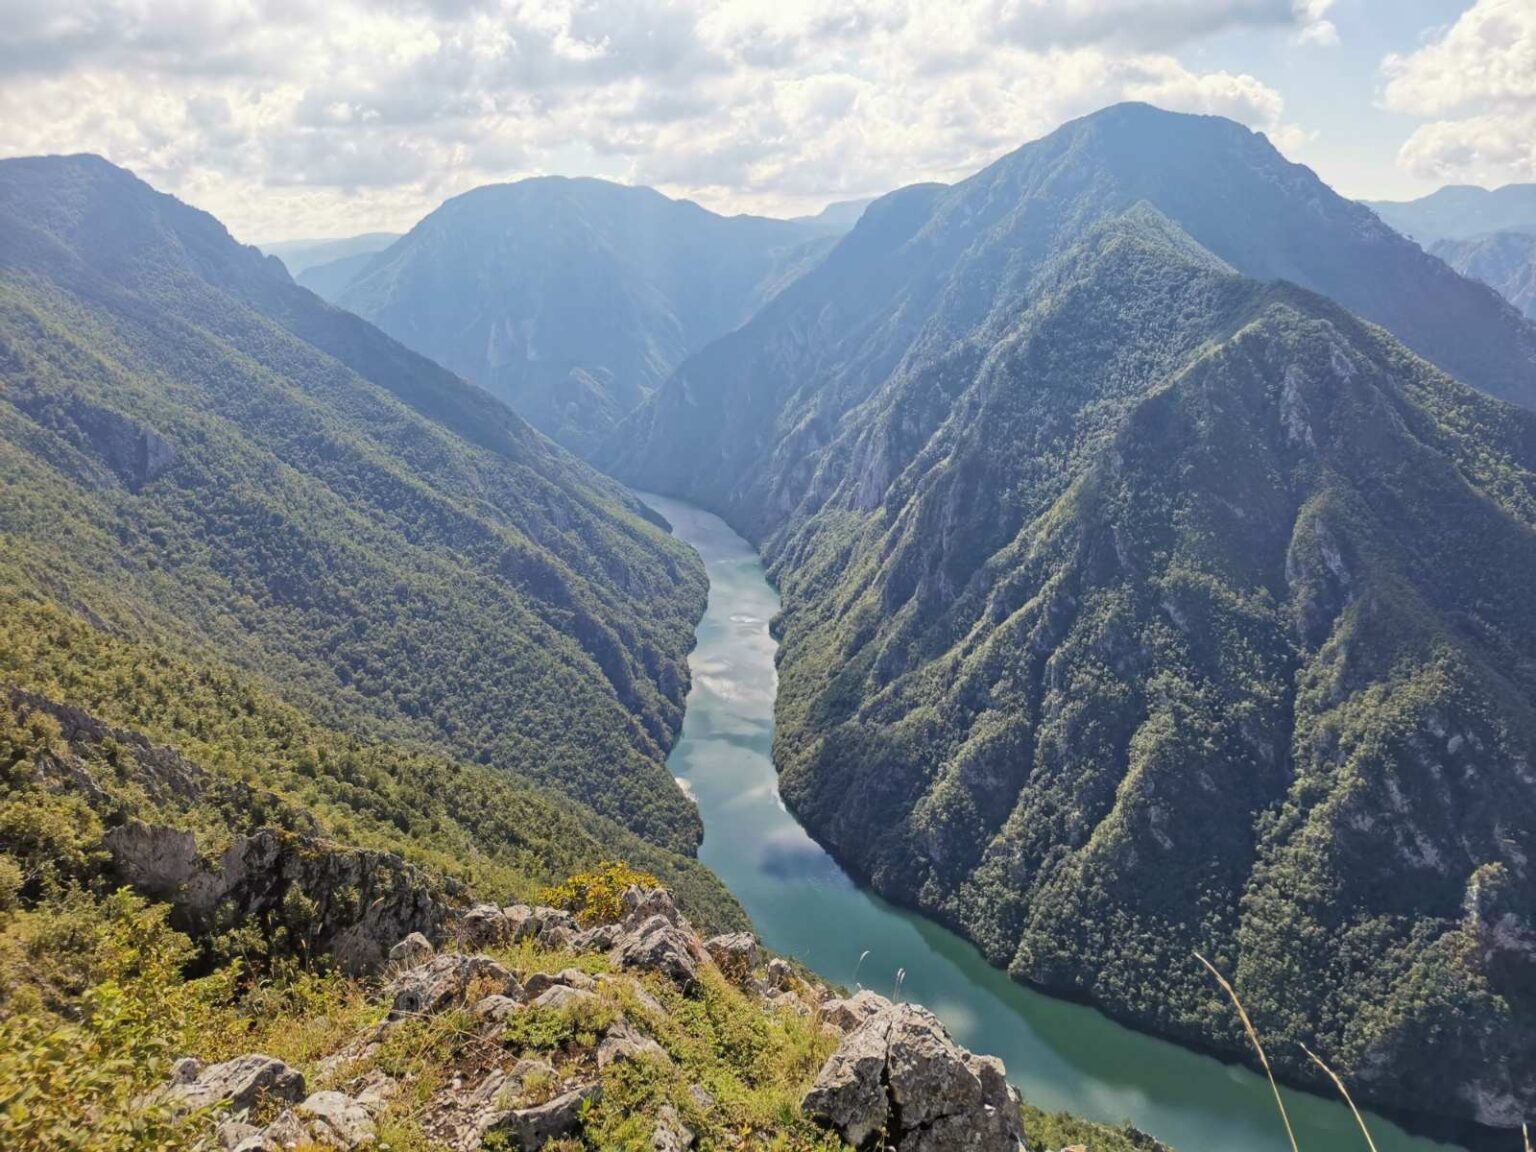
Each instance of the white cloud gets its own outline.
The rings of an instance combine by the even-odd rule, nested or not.
[[[835,7],[812,0],[335,0],[11,0],[0,34],[0,154],[93,150],[226,219],[242,237],[259,239],[407,226],[443,198],[484,182],[549,171],[583,172],[648,183],[724,210],[800,211],[833,197],[873,193],[919,179],[955,179],[1066,119],[1123,98],[1233,116],[1290,145],[1302,139],[1275,91],[1250,76],[1189,69],[1170,53],[1181,42],[1232,27],[1270,27],[1321,42],[1330,0],[964,0],[942,6],[911,0],[856,0]]]
[[[1413,174],[1432,179],[1495,184],[1511,180],[1536,179],[1536,5],[1529,0],[1479,0],[1455,22],[1413,53],[1387,56],[1382,65],[1385,106],[1394,110],[1434,119],[1416,129],[1400,150],[1399,163]]]

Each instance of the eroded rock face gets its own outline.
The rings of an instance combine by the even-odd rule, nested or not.
[[[1016,1152],[1024,1146],[1018,1095],[1007,1084],[1000,1060],[975,1056],[956,1045],[933,1014],[912,1005],[886,1005],[849,1033],[821,1070],[801,1105],[807,1114],[857,1148],[894,1148],[906,1152],[945,1152],[961,1148],[978,1152]]]
[[[525,905],[513,905],[501,910],[509,930],[508,939],[517,942],[526,939],[533,939],[548,947],[559,947],[567,945],[578,934],[578,924],[570,913],[550,907],[536,907]]]
[[[174,905],[176,924],[195,936],[207,934],[224,908],[257,919],[278,915],[290,890],[298,889],[313,909],[305,941],[313,950],[330,952],[344,972],[364,974],[381,970],[394,944],[414,931],[426,938],[439,936],[448,913],[424,874],[395,854],[341,847],[320,839],[267,829],[234,840],[214,865],[200,857],[195,837],[184,830],[129,821],[103,837],[119,875],[134,887]]]

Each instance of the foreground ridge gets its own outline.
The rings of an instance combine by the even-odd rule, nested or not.
[[[630,886],[620,897],[617,919],[586,925],[566,910],[548,906],[480,904],[461,912],[441,935],[442,951],[418,931],[397,942],[369,996],[369,1015],[384,1015],[299,1067],[258,1052],[210,1063],[185,1056],[144,1106],[196,1117],[221,1148],[258,1152],[301,1146],[346,1149],[397,1142],[409,1131],[430,1147],[469,1152],[482,1148],[631,1147],[667,1152],[735,1144],[748,1135],[788,1148],[968,1149],[991,1152],[1047,1147],[1057,1134],[1092,1137],[1096,1150],[1161,1149],[1146,1135],[1049,1117],[1022,1106],[999,1061],[960,1049],[931,1012],[864,991],[845,997],[780,959],[763,955],[748,932],[701,939],[666,890]]]

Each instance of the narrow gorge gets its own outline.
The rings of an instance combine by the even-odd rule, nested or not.
[[[1123,1027],[1091,1008],[1048,997],[1011,981],[964,940],[921,916],[899,909],[857,885],[797,822],[780,801],[772,756],[776,645],[768,629],[780,603],[753,548],[716,516],[675,500],[642,493],[643,500],[670,521],[675,535],[698,550],[709,577],[709,599],[690,661],[692,677],[681,737],[668,762],[682,787],[697,801],[706,831],[699,857],[741,901],[765,946],[800,961],[828,981],[918,1003],[935,1012],[962,1046],[1001,1059],[1027,1103],[1108,1123],[1127,1122],[1180,1150],[1242,1149],[1246,1152],[1285,1152],[1289,1147],[1267,1084],[1260,1076]],[[1299,1144],[1310,1152],[1357,1152],[1360,1133],[1344,1105],[1290,1090],[1286,1097]],[[1379,1152],[1427,1152],[1450,1147],[1408,1134],[1377,1116],[1369,1119]]]

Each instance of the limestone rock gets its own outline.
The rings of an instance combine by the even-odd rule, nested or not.
[[[563,984],[555,984],[530,1001],[530,1008],[549,1010],[566,1008],[584,1002],[595,1002],[598,998],[592,991]]]
[[[529,974],[523,984],[527,997],[537,997],[547,990],[558,985],[590,991],[596,987],[596,982],[591,976],[574,968],[565,968],[556,973],[536,972]]]
[[[821,1004],[818,1013],[822,1022],[845,1034],[857,1028],[877,1013],[891,1006],[891,1001],[869,990],[861,990],[849,998],[827,1000]]]
[[[533,1152],[554,1139],[580,1131],[583,1111],[589,1100],[594,1103],[601,1098],[601,1085],[595,1081],[572,1089],[541,1105],[507,1112],[500,1115],[485,1130],[485,1134],[492,1132],[506,1133],[510,1147],[527,1152]]]
[[[308,947],[330,952],[345,972],[364,975],[381,969],[393,943],[415,931],[429,937],[437,935],[448,912],[424,874],[395,854],[343,847],[315,838],[267,828],[235,839],[213,865],[201,858],[194,835],[183,830],[131,820],[103,836],[120,878],[146,894],[173,904],[175,925],[195,937],[209,934],[230,909],[241,918],[278,912],[294,888],[304,895],[314,910],[305,930]]]
[[[623,925],[614,923],[600,925],[581,931],[571,938],[568,946],[573,950],[579,952],[607,951],[614,947],[623,934]]]
[[[492,904],[476,904],[460,916],[455,927],[456,936],[461,947],[472,950],[479,950],[498,945],[511,939],[513,927],[500,908]]]
[[[695,937],[676,926],[662,914],[655,914],[624,936],[616,946],[610,958],[619,969],[638,969],[659,972],[683,988],[691,985],[697,974],[697,961],[694,955]]]
[[[625,927],[632,929],[658,915],[675,927],[685,927],[687,923],[678,910],[671,892],[663,888],[644,889],[637,886],[631,886],[622,894],[621,901],[624,911],[622,922]]]
[[[751,932],[739,932],[717,936],[707,941],[703,947],[726,976],[736,982],[742,982],[759,963],[758,941]]]
[[[390,964],[400,968],[412,968],[423,964],[435,954],[435,950],[431,942],[420,932],[412,932],[401,940],[391,948],[388,957]]]
[[[255,1138],[261,1142],[260,1149],[292,1149],[311,1142],[310,1132],[292,1109],[285,1110]],[[250,1152],[243,1144],[236,1152]]]
[[[502,910],[509,929],[509,939],[516,942],[526,939],[532,939],[548,947],[564,946],[577,935],[579,928],[573,916],[565,911],[545,906],[513,905]]]
[[[492,995],[483,998],[475,1003],[472,1010],[474,1015],[478,1018],[499,1023],[503,1022],[509,1017],[522,1009],[523,1005],[520,999],[502,995]]]
[[[305,1083],[302,1074],[276,1058],[259,1054],[249,1054],[229,1061],[204,1067],[188,1061],[180,1061],[173,1070],[173,1078],[166,1090],[166,1097],[179,1109],[192,1110],[225,1103],[233,1112],[246,1111],[262,1100],[292,1102],[302,1099],[305,1093]]]
[[[636,1029],[625,1021],[621,1020],[609,1029],[599,1044],[597,1051],[597,1064],[601,1071],[616,1062],[641,1058],[652,1058],[669,1062],[670,1058],[665,1051],[655,1040]]]
[[[240,1121],[229,1121],[219,1126],[215,1133],[215,1141],[218,1148],[225,1152],[231,1152],[251,1138],[260,1134],[260,1129],[250,1124]]]
[[[312,1094],[296,1109],[296,1114],[307,1124],[312,1136],[317,1142],[348,1150],[373,1142],[377,1136],[373,1116],[365,1106],[342,1093],[333,1091],[323,1091]]]
[[[470,956],[448,953],[433,957],[425,963],[396,977],[387,988],[393,999],[391,1016],[397,1019],[408,1015],[435,1014],[465,1001],[472,984],[478,982],[493,984],[502,990],[517,989],[511,972],[498,962],[486,956]]]
[[[658,1111],[657,1122],[653,1131],[651,1141],[653,1152],[685,1152],[692,1147],[695,1139],[694,1133],[684,1125],[675,1107],[670,1104],[663,1104]]]
[[[823,1067],[801,1105],[806,1113],[856,1147],[866,1147],[879,1136],[883,1146],[906,1152],[943,1152],[954,1148],[978,1152],[1015,1152],[1023,1146],[1019,1098],[1006,1081],[1000,1060],[975,1056],[956,1045],[935,1017],[917,1006],[902,1004],[884,1007],[849,1034]]]

